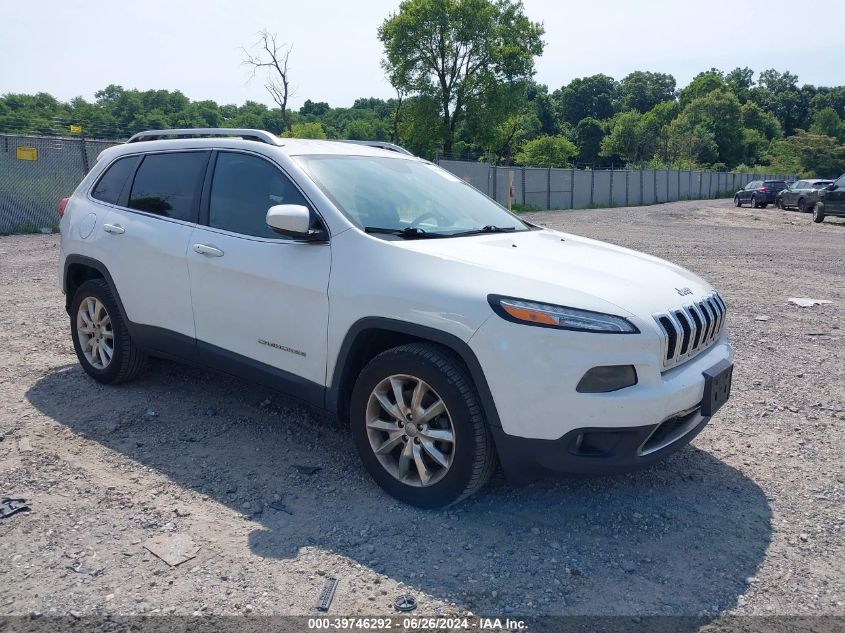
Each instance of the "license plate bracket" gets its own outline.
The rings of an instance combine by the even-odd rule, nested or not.
[[[722,360],[714,366],[702,372],[705,380],[704,393],[701,410],[701,414],[708,417],[713,415],[729,399],[732,380],[733,364],[726,360]]]

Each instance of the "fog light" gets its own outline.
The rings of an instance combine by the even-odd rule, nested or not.
[[[637,384],[637,374],[634,366],[630,365],[618,366],[599,366],[591,369],[582,377],[575,390],[580,393],[604,393],[619,390]]]

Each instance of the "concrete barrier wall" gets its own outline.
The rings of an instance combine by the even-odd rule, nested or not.
[[[439,164],[507,207],[509,174],[513,175],[513,203],[541,209],[575,209],[593,206],[636,206],[687,199],[708,199],[736,191],[752,180],[777,178],[779,176],[694,170],[587,170],[552,168],[502,167],[481,163],[441,160]]]

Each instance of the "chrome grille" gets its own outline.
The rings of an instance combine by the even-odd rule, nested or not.
[[[667,369],[689,360],[713,344],[719,337],[724,326],[726,314],[726,305],[717,292],[699,301],[685,305],[665,313],[655,314],[654,318],[661,330],[663,343],[663,366]]]

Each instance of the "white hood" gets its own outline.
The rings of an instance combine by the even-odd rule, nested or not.
[[[530,300],[554,302],[587,309],[598,307],[596,301],[614,305],[626,312],[643,316],[676,308],[713,292],[712,287],[698,276],[676,265],[656,257],[599,241],[551,230],[541,230],[504,234],[493,234],[451,239],[414,240],[397,243],[410,250],[477,267],[478,279],[469,274],[466,282],[483,284],[485,293],[509,294]],[[587,305],[572,302],[586,296],[594,300]]]

